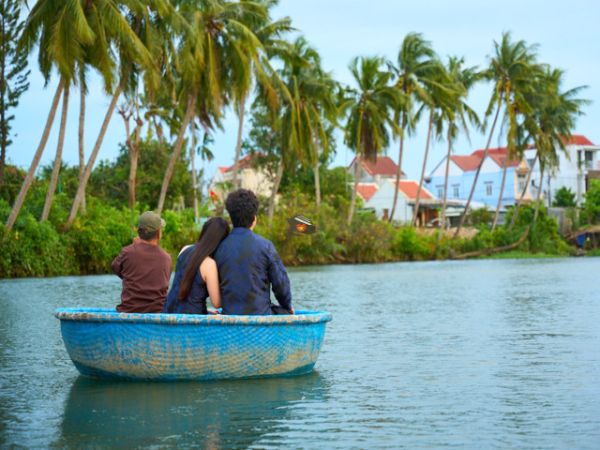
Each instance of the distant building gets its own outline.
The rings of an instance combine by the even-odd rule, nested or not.
[[[486,206],[492,209],[496,208],[500,191],[504,166],[507,156],[507,149],[503,147],[490,149],[481,169],[477,184],[473,197],[473,201]],[[456,155],[450,156],[447,200],[467,202],[477,169],[482,161],[484,150],[478,150],[468,155]],[[529,171],[529,166],[525,160],[508,160],[507,165],[507,171],[501,206],[504,207],[515,204],[525,186],[527,175]],[[444,195],[444,188],[446,164],[447,157],[444,157],[433,170],[430,174],[427,186],[440,200]],[[531,199],[531,190],[527,188],[524,199]]]
[[[540,168],[538,163],[533,167],[531,188],[536,198],[538,189],[542,188],[542,198],[546,199],[548,205],[551,205],[557,190],[563,187],[570,189],[575,195],[576,201],[579,205],[584,199],[584,195],[588,190],[591,179],[600,179],[600,146],[593,143],[583,135],[573,135],[565,147],[566,153],[558,149],[559,159],[559,168],[554,172],[545,171],[543,183],[540,179]],[[537,149],[533,147],[524,152],[529,166],[533,165]]]
[[[378,156],[376,161],[374,162],[355,157],[349,166],[347,170],[350,175],[354,177],[355,171],[355,165],[358,161],[361,167],[360,170],[359,181],[362,183],[373,183],[380,184],[387,180],[395,180],[398,166],[389,156]],[[401,179],[406,178],[406,174],[402,171],[401,175]]]
[[[212,197],[216,197],[222,200],[228,192],[232,191],[234,174],[236,167],[240,170],[238,175],[242,188],[251,190],[259,196],[267,197],[271,195],[273,181],[266,171],[255,164],[255,158],[261,155],[248,155],[240,159],[237,166],[219,167],[209,184],[209,191]]]
[[[552,172],[547,171],[543,185],[540,180],[539,163],[532,168],[536,152],[535,146],[527,149],[522,160],[508,160],[506,180],[501,204],[502,209],[516,203],[522,192],[526,186],[524,200],[529,201],[535,199],[541,186],[541,198],[547,199],[549,206],[558,188],[565,187],[575,193],[577,202],[581,203],[589,185],[589,179],[600,178],[600,147],[594,144],[583,135],[573,135],[566,147],[566,154],[559,150],[559,168]],[[501,185],[504,163],[507,157],[507,147],[489,149],[487,157],[482,166],[473,198],[474,202],[483,204],[492,210],[496,208]],[[450,157],[447,199],[465,202],[468,198],[476,171],[483,158],[484,150],[480,149],[468,155],[454,155]],[[446,157],[444,157],[430,174],[427,186],[438,198],[443,198]],[[528,174],[532,170],[530,185],[525,186]]]
[[[368,199],[365,203],[365,208],[372,209],[379,218],[384,219],[388,219],[391,212],[394,196],[394,188],[397,187],[398,193],[398,198],[394,217],[394,221],[402,223],[408,223],[412,220],[419,183],[411,180],[402,180],[396,185],[395,181],[387,180],[380,184],[378,189],[370,195]],[[420,203],[418,225],[423,226],[438,216],[437,209],[439,202],[427,188],[423,186],[420,197]],[[359,194],[368,187],[363,184],[358,191]]]

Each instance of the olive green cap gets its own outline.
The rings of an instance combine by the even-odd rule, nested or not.
[[[150,232],[157,231],[165,227],[167,223],[160,216],[160,215],[151,211],[143,212],[139,217],[138,224],[138,228],[140,228]]]

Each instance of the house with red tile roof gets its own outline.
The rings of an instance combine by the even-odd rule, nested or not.
[[[397,184],[392,180],[388,180],[380,184],[378,189],[369,199],[364,206],[373,210],[379,218],[388,219],[393,202],[395,187],[398,191],[398,198],[394,220],[401,223],[409,223],[412,219],[419,183],[412,180],[402,180]],[[424,225],[437,216],[437,207],[440,201],[423,185],[420,196],[419,218],[418,223]]]
[[[272,179],[266,171],[257,164],[257,159],[263,155],[257,154],[249,154],[240,159],[237,165],[218,168],[209,185],[209,192],[212,198],[218,200],[223,200],[226,195],[233,187],[233,182],[234,174],[237,168],[241,188],[250,189],[260,196],[270,196],[273,183]]]
[[[529,165],[533,166],[531,184],[535,196],[538,190],[542,190],[541,195],[550,206],[557,192],[562,187],[570,189],[575,195],[576,203],[581,204],[588,189],[592,179],[600,179],[600,146],[595,144],[584,135],[572,135],[569,140],[565,140],[565,151],[557,150],[559,167],[556,171],[545,171],[544,180],[540,180],[540,171],[539,164],[535,163],[536,155],[536,150],[533,146],[524,152]]]
[[[356,157],[351,162],[347,170],[350,175],[354,178],[355,170],[355,166],[358,161],[360,168],[359,174],[360,183],[375,183],[379,184],[388,180],[395,180],[398,168],[398,166],[389,156],[378,156],[376,161],[371,161]],[[401,179],[406,178],[406,174],[402,171]]]
[[[428,177],[427,187],[441,199],[444,195],[445,173],[448,168],[448,188],[447,199],[454,201],[466,203],[470,192],[477,169],[481,164],[481,170],[473,198],[476,203],[486,206],[492,210],[496,207],[502,181],[502,176],[505,165],[507,169],[502,205],[506,206],[513,205],[524,187],[529,170],[526,160],[508,159],[508,151],[506,147],[488,149],[487,157],[483,159],[484,149],[477,150],[468,155],[454,155],[450,156],[447,167],[447,158],[445,157],[437,164]],[[530,199],[531,195],[530,190],[526,189],[525,198]]]
[[[469,195],[477,168],[481,165],[481,171],[473,197],[475,201],[484,204],[492,210],[497,205],[505,164],[507,168],[506,179],[502,202],[504,208],[515,204],[524,189],[525,192],[524,200],[534,200],[541,188],[541,195],[550,205],[557,190],[564,186],[576,194],[577,203],[582,202],[591,178],[600,178],[600,148],[583,135],[572,135],[570,139],[565,141],[565,151],[557,150],[559,157],[559,168],[554,172],[546,171],[543,183],[540,179],[539,164],[534,164],[536,157],[536,149],[531,145],[526,151],[523,160],[507,159],[508,152],[506,147],[491,148],[483,161],[484,149],[477,150],[468,155],[452,155],[449,160],[448,169],[448,199],[466,202]],[[447,157],[444,157],[430,173],[427,185],[430,191],[443,199]],[[527,187],[525,183],[531,170],[531,179]]]

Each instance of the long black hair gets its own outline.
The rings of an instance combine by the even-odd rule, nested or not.
[[[180,286],[178,297],[179,301],[185,299],[189,294],[195,276],[198,271],[201,264],[205,258],[213,254],[222,240],[229,234],[229,226],[225,219],[218,217],[214,217],[207,220],[203,226],[194,250],[187,260],[187,264]]]

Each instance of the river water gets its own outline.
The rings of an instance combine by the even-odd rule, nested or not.
[[[109,307],[117,303],[121,282],[114,276],[65,277],[48,279],[0,280],[0,448],[119,448],[435,448],[599,449],[600,439],[600,258],[406,263],[375,265],[311,267],[290,270],[296,309],[322,309],[333,313],[314,373],[296,378],[210,382],[149,383],[102,381],[79,377],[64,348],[54,308],[66,306]]]

